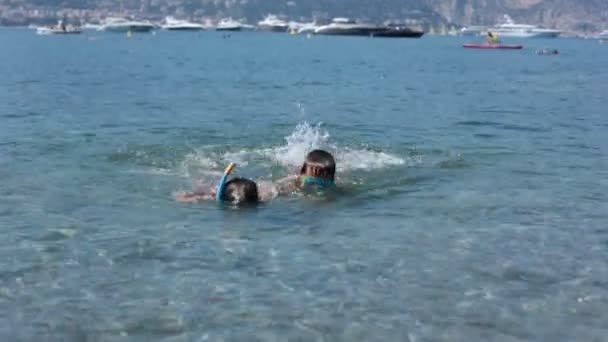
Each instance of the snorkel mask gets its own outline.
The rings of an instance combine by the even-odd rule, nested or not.
[[[305,176],[301,176],[301,185],[302,189],[309,189],[317,191],[320,191],[334,189],[336,185],[334,181],[329,179],[322,178],[311,176]]]
[[[234,169],[236,165],[233,163],[229,163],[229,164],[226,168],[223,175],[218,183],[217,189],[216,192],[216,201],[221,202],[224,200],[224,193],[226,186],[227,181],[230,174]]]

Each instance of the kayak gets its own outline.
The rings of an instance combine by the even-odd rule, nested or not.
[[[521,45],[512,45],[492,44],[475,44],[469,43],[471,44],[463,44],[464,49],[465,48],[486,49],[521,49],[524,47]]]

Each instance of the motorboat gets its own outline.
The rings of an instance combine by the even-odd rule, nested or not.
[[[484,35],[487,31],[487,27],[483,26],[476,25],[473,25],[462,28],[458,33],[462,36],[475,36]]]
[[[604,40],[608,40],[608,30],[606,30],[602,31],[599,35],[598,33],[597,39]]]
[[[285,21],[280,19],[275,15],[270,14],[264,18],[264,20],[258,22],[258,30],[277,32],[286,32],[289,26],[289,24]]]
[[[291,23],[290,24],[290,30],[295,30],[298,34],[305,33],[314,33],[316,29],[318,26],[316,22],[303,23],[293,22]]]
[[[165,17],[165,23],[161,27],[162,29],[174,31],[198,31],[206,29],[202,24],[191,22],[190,21],[177,19],[173,17]]]
[[[238,21],[234,20],[231,18],[225,18],[220,20],[216,27],[216,31],[239,31],[243,29],[243,25]]]
[[[115,32],[148,32],[154,29],[155,27],[151,22],[147,21],[143,21],[131,20],[123,18],[118,18],[110,17],[105,20],[102,28],[104,31]]]
[[[501,23],[492,28],[489,29],[490,32],[498,34],[500,36],[506,37],[529,38],[553,38],[558,37],[561,33],[561,31],[557,30],[542,28],[538,26],[534,25],[522,24],[516,24],[509,15],[504,15],[503,23]]]
[[[59,21],[57,25],[52,27],[36,27],[36,33],[40,35],[59,34],[79,34],[83,31],[78,27],[71,25],[66,25],[63,21]]]
[[[317,27],[314,31],[315,34],[322,35],[339,35],[362,36],[371,36],[378,32],[382,30],[379,26],[370,24],[358,23],[351,19],[339,17],[340,18],[334,18],[330,24]]]
[[[82,26],[83,31],[84,30],[94,30],[99,31],[103,30],[103,25],[98,24],[86,23]]]
[[[379,28],[379,30],[372,35],[375,37],[398,38],[421,38],[425,33],[421,30],[417,30],[403,25],[395,24],[391,24],[384,27]]]

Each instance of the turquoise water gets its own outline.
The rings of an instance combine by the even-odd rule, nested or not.
[[[0,225],[4,237],[0,242],[0,335],[2,340],[99,341],[603,341],[608,335],[608,149],[606,103],[608,95],[608,48],[591,41],[563,40],[529,40],[522,51],[484,51],[460,49],[461,38],[424,37],[418,41],[328,37],[292,37],[280,34],[234,33],[228,38],[212,32],[124,36],[98,33],[77,36],[37,36],[29,30],[0,30]],[[269,181],[295,172],[308,149],[323,147],[336,154],[341,195],[335,198],[282,197],[253,209],[237,209],[210,203],[186,204],[174,202],[172,193],[215,181],[227,162],[236,161],[238,175]],[[537,56],[534,49],[545,46],[559,48],[560,56]]]

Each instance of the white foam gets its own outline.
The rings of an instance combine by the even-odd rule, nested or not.
[[[280,165],[292,171],[297,169],[302,163],[307,153],[315,149],[324,149],[333,154],[336,159],[338,172],[345,172],[359,170],[367,171],[406,164],[406,160],[396,155],[381,151],[374,151],[370,149],[362,148],[343,147],[332,141],[329,132],[323,128],[321,123],[312,126],[305,122],[297,125],[292,133],[285,137],[285,144],[277,147],[254,149],[243,149],[220,153],[213,150],[208,146],[200,148],[188,154],[181,164],[179,173],[188,178],[206,178],[219,176],[224,166],[229,162],[235,162],[239,167],[254,166],[269,168],[275,165]]]
[[[380,169],[389,166],[401,165],[405,164],[405,160],[397,156],[382,152],[373,151],[368,149],[358,149],[347,147],[342,147],[331,141],[329,132],[323,128],[321,123],[313,126],[305,122],[297,125],[293,133],[286,137],[286,145],[265,150],[264,154],[278,164],[288,167],[297,167],[301,165],[306,154],[312,150],[317,149],[324,149],[333,154],[336,159],[337,167],[339,172],[358,170],[367,170]]]

